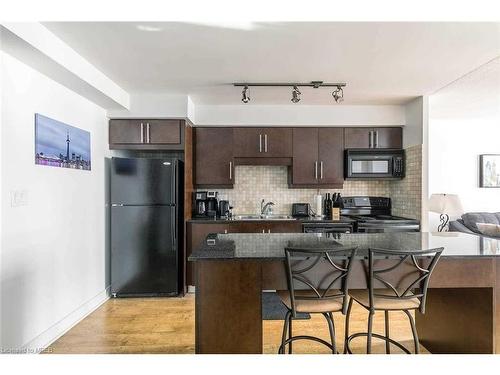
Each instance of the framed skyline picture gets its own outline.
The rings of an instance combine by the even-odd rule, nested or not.
[[[480,187],[487,188],[500,188],[500,154],[485,154],[480,156]]]
[[[91,170],[91,155],[90,132],[80,129],[37,113],[35,115],[35,164],[47,166],[86,170]]]

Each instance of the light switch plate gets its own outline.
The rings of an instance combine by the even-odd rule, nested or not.
[[[14,190],[16,191],[11,191],[11,207],[15,207],[26,206],[28,205],[28,191],[26,190]]]

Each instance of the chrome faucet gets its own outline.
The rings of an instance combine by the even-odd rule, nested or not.
[[[270,207],[274,206],[274,203],[270,201],[270,202],[265,203],[265,201],[266,200],[262,199],[261,204],[261,216],[265,216],[270,214],[270,210],[272,214],[272,208]]]

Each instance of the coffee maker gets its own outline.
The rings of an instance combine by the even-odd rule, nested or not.
[[[207,214],[207,192],[195,192],[193,193],[194,197],[194,217],[199,218],[204,218],[208,217]]]
[[[211,218],[217,217],[218,215],[218,197],[217,199],[218,193],[215,191],[207,191],[206,196],[206,215]]]
[[[218,193],[215,191],[206,191],[202,192],[194,192],[194,218],[213,218],[218,216]]]

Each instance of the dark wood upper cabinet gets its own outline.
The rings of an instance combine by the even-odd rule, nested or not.
[[[141,120],[115,119],[117,120],[109,120],[109,144],[139,144],[144,142],[144,125],[141,126]]]
[[[320,166],[319,167],[319,184],[332,185],[339,184],[343,184],[344,180],[343,166],[344,166],[344,128],[318,128],[318,158]]]
[[[251,158],[256,157],[292,157],[292,128],[234,128],[233,141],[234,139],[234,157],[247,157]]]
[[[292,183],[299,185],[317,184],[319,174],[318,167],[318,128],[293,128],[293,154],[292,177]]]
[[[293,161],[291,185],[301,186],[314,185],[321,185],[338,186],[343,184],[343,153],[344,149],[343,144],[343,128],[293,128]]]
[[[372,143],[371,138],[373,128],[345,128],[344,133],[344,140],[345,148],[349,149],[350,148],[371,148]]]
[[[402,132],[402,128],[398,127],[388,127],[386,128],[374,128],[375,148],[402,148],[402,139],[403,137]]]
[[[194,177],[195,185],[208,187],[213,186],[221,187],[226,186],[231,187],[234,183],[233,143],[233,128],[195,128],[194,138],[195,142],[194,148],[195,158],[194,166],[195,170]]]
[[[147,150],[184,150],[185,121],[177,119],[111,119],[109,122],[109,145],[110,149],[124,149]]]
[[[146,142],[154,144],[179,144],[181,141],[181,120],[146,120],[146,131],[148,136]]]
[[[345,128],[344,138],[345,148],[402,148],[402,127],[378,127],[372,128],[366,127],[368,128]]]

